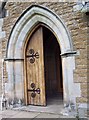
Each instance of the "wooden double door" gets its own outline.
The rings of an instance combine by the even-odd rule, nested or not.
[[[57,93],[61,93],[62,89],[62,85],[61,68],[61,60],[59,55],[60,53],[59,46],[56,39],[50,30],[49,31],[46,27],[40,26],[33,32],[33,33],[29,39],[29,41],[26,50],[26,70],[27,88],[27,104],[35,105],[39,105],[44,106],[47,104],[47,96]],[[57,42],[54,42],[55,41]]]

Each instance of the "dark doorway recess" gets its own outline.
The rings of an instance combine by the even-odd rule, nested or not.
[[[45,80],[46,96],[46,100],[47,104],[49,104],[51,100],[63,100],[63,88],[62,73],[62,66],[60,52],[61,54],[60,49],[60,47],[56,38],[54,35],[48,28],[44,27],[43,28],[43,36],[44,48],[43,46],[44,50],[44,64],[45,68],[44,66],[45,74]]]

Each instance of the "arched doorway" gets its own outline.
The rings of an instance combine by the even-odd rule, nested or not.
[[[62,69],[61,58],[60,53],[61,53],[59,45],[56,38],[52,32],[46,27],[42,25],[39,25],[32,34],[29,39],[27,44],[25,56],[26,56],[26,69],[27,93],[27,104],[36,105],[44,105],[44,106],[55,100],[58,100],[63,98],[63,90],[62,73]]]
[[[17,101],[22,100],[23,104],[27,104],[27,90],[26,86],[27,84],[25,70],[24,68],[25,54],[27,39],[28,35],[31,35],[33,29],[40,23],[42,23],[49,27],[56,37],[58,42],[60,45],[61,55],[64,55],[63,59],[62,57],[62,62],[63,80],[63,99],[65,103],[69,103],[71,100],[74,104],[76,101],[76,97],[80,96],[80,86],[78,83],[74,83],[73,79],[73,72],[75,68],[75,58],[72,54],[70,57],[70,52],[71,54],[75,51],[73,51],[72,41],[68,30],[65,24],[60,17],[50,10],[49,9],[42,6],[37,5],[33,5],[31,6],[23,12],[16,22],[11,31],[7,45],[7,49],[6,58],[7,62],[6,64],[8,75],[8,82],[6,91],[8,92],[9,100]],[[66,55],[67,53],[67,56],[64,56]],[[75,91],[76,89],[76,93]]]

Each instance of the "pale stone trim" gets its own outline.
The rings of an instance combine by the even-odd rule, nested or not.
[[[48,25],[58,37],[58,42],[61,42],[59,43],[62,47],[61,48],[61,52],[64,53],[65,53],[65,52],[70,50],[71,52],[73,49],[71,39],[68,32],[67,28],[64,24],[62,20],[57,16],[53,14],[52,14],[51,10],[50,13],[47,9],[43,9],[40,7],[34,6],[34,7],[30,9],[30,10],[25,13],[25,14],[19,21],[16,25],[12,33],[9,42],[10,40],[8,48],[8,52],[10,48],[11,50],[11,48],[14,49],[14,47],[17,42],[16,42],[18,37],[19,37],[20,34],[21,36],[21,31],[23,35],[28,35],[27,30],[31,30],[29,32],[31,31],[33,26],[35,26],[35,24],[38,24],[40,22],[44,22],[42,23],[48,24]],[[12,51],[7,53],[8,55],[6,56],[13,58],[13,54],[12,56],[13,53]],[[23,57],[23,55],[21,56],[17,56],[19,57]],[[59,36],[61,37],[59,41]],[[29,24],[29,28],[28,26]],[[31,25],[32,24],[34,25]]]
[[[26,39],[29,33],[31,33],[32,29],[38,24],[41,22],[50,28],[50,29],[55,35],[57,39],[61,49],[61,54],[62,54],[69,51],[73,51],[73,47],[72,45],[71,38],[67,29],[60,17],[59,17],[46,8],[43,8],[39,6],[34,6],[26,12],[25,13],[20,19],[15,26],[10,37],[7,52],[7,58],[13,59],[23,59],[24,57],[24,48]],[[64,96],[64,101],[68,102],[70,101],[74,103],[75,103],[76,97],[78,97],[81,95],[80,88],[80,84],[77,84],[73,82],[73,71],[75,68],[75,60],[74,56],[70,56],[72,57],[66,57],[62,58],[62,62],[63,78]],[[9,77],[9,88],[8,90],[10,97],[14,98],[23,99],[24,97],[24,91],[24,74],[23,61],[15,62],[10,62],[8,61],[7,65],[7,69]],[[17,90],[17,82],[19,87]],[[15,95],[14,92],[14,85],[15,87]],[[14,74],[15,76],[12,75]],[[12,97],[13,96],[15,97]]]
[[[1,64],[0,62],[1,66],[1,72],[0,70],[1,74],[2,77],[1,78],[1,82],[0,85],[1,83],[1,88],[0,88],[2,95],[0,96],[3,96],[3,91],[4,93],[3,87],[3,83],[4,85],[3,80],[3,59],[0,59]],[[0,42],[2,42],[2,38],[6,37],[5,36],[5,31],[2,31],[3,23],[3,18],[0,18]],[[3,99],[4,98],[0,97],[0,108],[2,111],[2,103]]]

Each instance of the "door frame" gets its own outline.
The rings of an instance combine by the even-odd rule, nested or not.
[[[27,42],[28,36],[30,36],[35,27],[40,23],[42,23],[46,25],[53,33],[56,37],[60,46],[62,56],[63,55],[65,55],[65,53],[71,53],[75,52],[73,50],[72,40],[70,36],[69,31],[62,19],[57,15],[53,12],[47,8],[39,5],[32,5],[22,13],[23,14],[19,17],[11,31],[7,45],[7,51],[6,55],[7,61],[6,65],[8,74],[8,85],[7,83],[8,90],[7,88],[9,99],[14,101],[16,97],[17,100],[21,99],[26,105],[26,100],[24,100],[26,96],[25,97],[26,89],[26,82],[25,67],[24,62],[25,64],[25,58],[24,54],[26,42]],[[76,102],[76,97],[80,97],[81,95],[80,84],[78,83],[74,83],[73,70],[74,72],[75,66],[75,57],[74,55],[70,56],[70,54],[67,54],[67,57],[65,56],[62,57],[62,61],[63,79],[63,83],[64,99],[64,103],[69,103],[70,101],[75,104]],[[76,89],[76,95],[74,90],[74,89]],[[14,89],[14,88],[18,88],[19,89]],[[19,88],[17,87],[20,86]],[[18,75],[19,73],[19,77]],[[19,79],[19,83],[18,81]],[[71,87],[70,85],[71,83]]]

